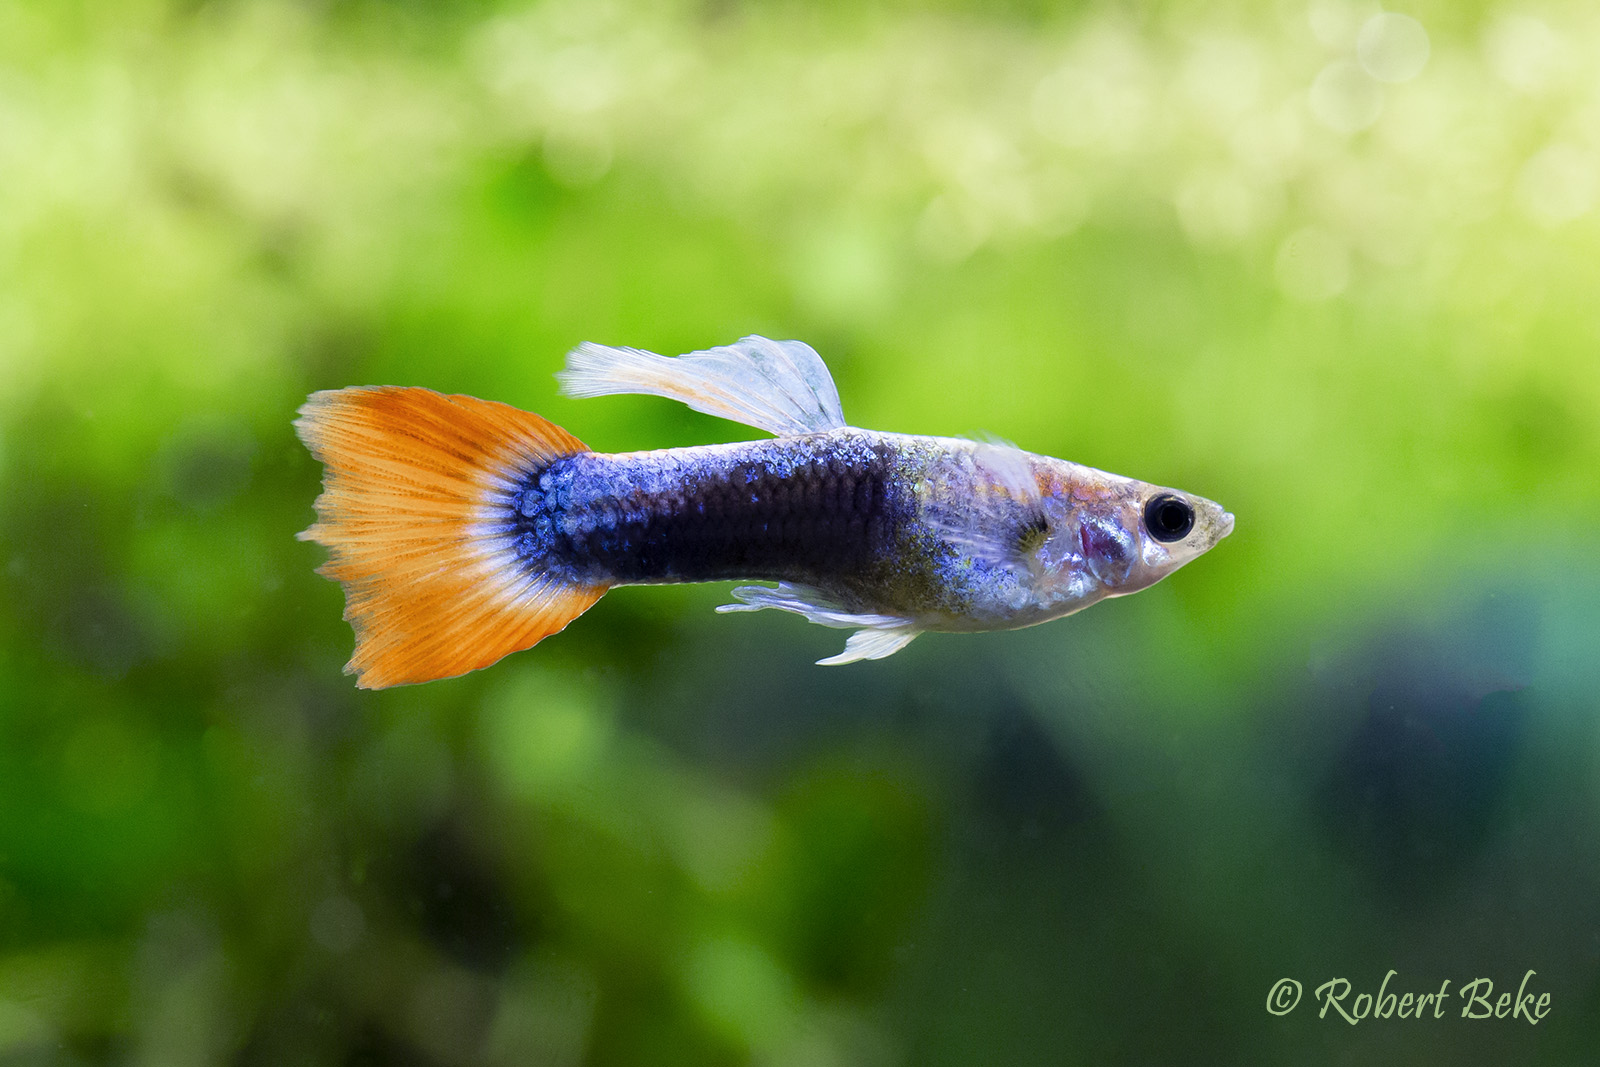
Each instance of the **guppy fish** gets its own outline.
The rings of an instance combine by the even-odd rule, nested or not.
[[[830,373],[809,345],[750,336],[732,345],[670,358],[634,349],[583,344],[557,376],[570,397],[642,392],[682,401],[693,409],[767,430],[777,439],[616,454],[594,453],[557,425],[504,404],[409,387],[358,387],[314,393],[300,410],[296,431],[326,471],[316,524],[299,535],[331,550],[320,573],[343,584],[356,649],[345,669],[368,689],[453,677],[491,664],[564,628],[613,586],[743,579],[776,581],[776,586],[739,586],[721,611],[786,610],[825,626],[856,629],[832,664],[887,657],[925,631],[979,631],[1028,627],[1151,586],[1231,533],[1234,517],[1209,500],[996,443],[878,432],[848,426]]]

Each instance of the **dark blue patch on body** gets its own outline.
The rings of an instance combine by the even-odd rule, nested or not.
[[[843,447],[820,448],[816,443],[777,441],[727,449],[617,457],[589,454],[564,457],[529,475],[511,498],[507,523],[514,529],[517,554],[529,564],[573,581],[647,583],[748,579],[807,581],[863,574],[887,558],[913,507],[897,477],[890,449],[853,440]]]

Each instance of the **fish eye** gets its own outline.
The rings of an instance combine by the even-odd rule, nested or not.
[[[1152,498],[1144,507],[1144,523],[1151,536],[1160,542],[1169,543],[1181,540],[1192,530],[1195,519],[1194,511],[1188,503],[1176,496],[1169,494],[1163,494]]]

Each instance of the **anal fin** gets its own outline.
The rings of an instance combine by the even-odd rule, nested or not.
[[[816,661],[820,665],[839,665],[864,660],[874,660],[888,657],[910,643],[922,631],[909,627],[870,627],[859,630],[848,639],[842,653]]]
[[[885,658],[909,644],[921,631],[912,620],[898,616],[851,612],[815,588],[781,581],[776,587],[760,586],[740,586],[731,591],[739,603],[720,605],[716,610],[721,613],[775,609],[800,614],[813,623],[834,628],[860,628],[847,641],[845,649],[837,655],[817,661],[819,665],[837,665],[864,660]]]

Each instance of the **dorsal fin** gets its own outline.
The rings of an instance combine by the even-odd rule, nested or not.
[[[668,358],[639,349],[604,346],[586,342],[568,353],[567,368],[556,375],[568,397],[588,397],[624,393],[643,393],[682,401],[694,410],[754,426],[780,436],[826,431],[846,426],[839,397],[826,365],[810,346],[798,341],[775,341],[751,335],[730,345]]]

